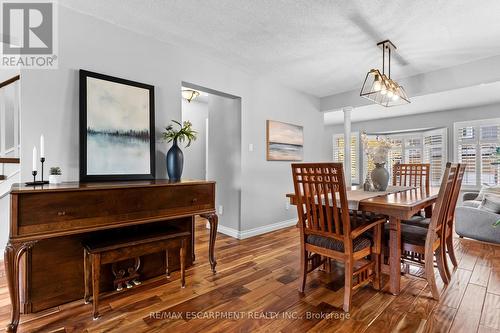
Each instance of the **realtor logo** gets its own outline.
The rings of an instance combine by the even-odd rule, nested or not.
[[[55,3],[51,1],[33,2],[6,1],[2,3],[2,52],[1,67],[46,68],[57,68],[56,64],[57,57],[55,53],[56,49]]]

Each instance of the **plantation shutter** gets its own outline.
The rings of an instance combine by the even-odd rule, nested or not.
[[[495,185],[500,184],[500,166],[492,163],[497,162],[499,158],[495,154],[498,147],[500,147],[500,124],[488,124],[486,125],[479,126],[480,140],[479,148],[480,154],[480,160],[481,184]]]
[[[463,180],[463,185],[477,186],[476,167],[477,145],[477,137],[476,128],[472,126],[464,126],[460,127],[456,130],[457,154],[457,162],[461,163],[466,165],[466,168]]]
[[[352,133],[351,136],[351,179],[353,183],[359,183],[359,157],[358,159],[359,150],[358,133]],[[344,163],[344,136],[339,134],[333,136],[333,161],[335,162]]]
[[[446,127],[441,129],[427,131],[423,133],[423,163],[428,163],[431,165],[430,176],[430,183],[434,186],[439,186],[442,175],[446,166],[447,158],[447,131]]]
[[[391,181],[392,183],[393,172],[393,168],[394,164],[404,163],[403,158],[404,154],[403,153],[403,139],[392,136],[386,136],[393,141],[393,146],[390,150],[389,149],[387,170],[389,171]]]

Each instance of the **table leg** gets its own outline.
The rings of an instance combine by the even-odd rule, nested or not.
[[[390,292],[394,295],[398,295],[400,292],[400,286],[401,264],[401,230],[400,219],[394,217],[390,217],[389,220],[390,237],[389,241],[390,255],[389,261],[390,269],[390,283],[389,288]]]
[[[36,243],[35,241],[23,243],[13,243],[9,241],[4,252],[4,262],[10,298],[12,306],[11,317],[10,322],[6,328],[6,332],[17,332],[20,316],[19,281],[19,264],[21,256]]]
[[[431,218],[432,217],[433,205],[430,205],[424,208],[425,213],[425,217],[427,218]]]
[[[215,244],[217,232],[218,222],[218,216],[214,213],[210,213],[208,214],[202,214],[201,217],[206,218],[208,221],[210,225],[210,230],[209,251],[209,260],[213,273],[217,273],[215,268],[217,264],[217,262],[215,256]]]

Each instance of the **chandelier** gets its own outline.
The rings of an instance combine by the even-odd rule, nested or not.
[[[391,79],[391,51],[396,49],[396,47],[389,39],[376,44],[382,48],[382,73],[377,69],[371,69],[367,74],[360,93],[360,96],[368,99],[382,106],[387,107],[411,103],[404,89],[395,81]],[[388,74],[385,73],[386,53],[388,54]]]

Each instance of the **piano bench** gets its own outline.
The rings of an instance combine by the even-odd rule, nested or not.
[[[185,288],[185,272],[187,245],[192,234],[186,231],[180,232],[171,232],[165,233],[152,232],[140,234],[127,234],[105,239],[94,239],[83,242],[84,252],[84,278],[85,290],[84,301],[87,305],[90,301],[90,286],[92,285],[93,320],[99,319],[98,309],[100,273],[101,265],[112,264],[113,273],[115,276],[115,287],[118,286],[117,290],[121,290],[125,281],[127,288],[131,288],[132,284],[139,285],[140,283],[137,279],[139,276],[138,272],[140,265],[140,256],[147,255],[163,251],[166,253],[166,274],[169,278],[168,249],[180,249],[180,273],[181,287]],[[127,259],[135,259],[135,266],[127,269],[129,276],[125,277],[126,273],[125,270],[116,271],[116,263]]]

